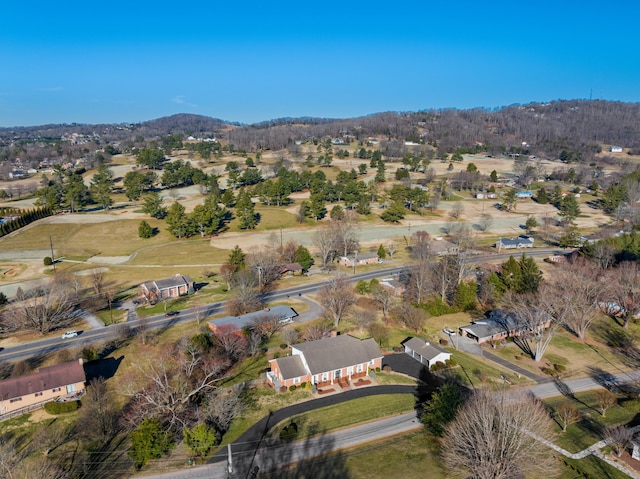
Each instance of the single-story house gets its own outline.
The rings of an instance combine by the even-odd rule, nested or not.
[[[192,294],[194,291],[194,283],[189,276],[177,274],[172,277],[164,279],[147,282],[140,285],[141,294],[150,302],[156,302],[163,299],[178,297],[182,295]]]
[[[486,193],[482,192],[479,192],[475,194],[475,198],[478,199],[496,199],[498,194],[490,192]]]
[[[276,388],[298,385],[304,382],[314,384],[319,387],[337,383],[346,386],[350,381],[367,375],[370,370],[382,367],[382,352],[373,338],[362,340],[349,335],[338,335],[313,341],[292,345],[292,351],[291,356],[269,360],[270,370],[267,374],[267,381]]]
[[[455,254],[459,253],[459,246],[455,244],[440,237],[435,237],[434,240],[429,242],[429,248],[435,255],[439,256],[443,256]]]
[[[503,249],[509,249],[532,248],[534,244],[534,238],[530,236],[521,235],[517,237],[509,239],[499,238],[495,246],[498,250]]]
[[[417,337],[413,337],[403,342],[405,353],[430,368],[438,362],[444,363],[452,358],[450,353],[425,339]]]
[[[299,263],[296,262],[292,263],[288,263],[280,265],[279,270],[280,275],[283,276],[301,275],[304,272],[302,267]]]
[[[35,373],[0,381],[0,419],[13,413],[25,412],[36,409],[51,401],[58,401],[77,398],[84,393],[86,378],[82,359],[78,360],[41,368]]]
[[[458,328],[461,335],[475,340],[480,344],[486,343],[492,341],[500,341],[509,337],[515,337],[525,334],[530,331],[529,325],[518,322],[516,318],[502,309],[497,309],[490,312],[489,317],[473,322],[470,325]],[[538,325],[538,328],[547,328],[550,324],[550,320]]]
[[[377,254],[378,253],[366,253],[353,256],[344,256],[340,257],[339,262],[340,265],[353,267],[354,263],[358,265],[377,264],[381,262]]]
[[[398,275],[394,275],[396,276],[381,279],[379,286],[395,296],[401,296],[405,291],[405,286],[401,283]]]
[[[614,153],[621,153],[623,150],[623,148],[619,146],[611,146],[609,149],[610,152]]]
[[[210,321],[208,323],[208,327],[215,333],[219,328],[223,327],[228,332],[240,331],[244,329],[250,329],[262,321],[273,319],[281,323],[289,323],[298,315],[291,307],[282,305],[272,307],[238,316],[228,316]]]

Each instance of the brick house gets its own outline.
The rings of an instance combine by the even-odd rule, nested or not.
[[[140,285],[140,292],[149,302],[153,303],[168,298],[176,298],[182,295],[192,294],[194,291],[194,283],[189,276],[177,274],[172,277],[164,279],[147,282]]]
[[[378,253],[366,253],[361,255],[353,256],[341,256],[338,262],[341,266],[353,267],[354,265],[358,265],[377,264],[381,262],[377,254]]]
[[[52,401],[60,401],[68,399],[74,399],[84,394],[86,378],[82,359],[52,366],[40,368],[38,372],[18,377],[0,381],[0,419],[11,417],[16,415],[43,407],[45,403]]]
[[[374,339],[370,338],[362,340],[349,335],[340,335],[293,345],[291,356],[269,360],[270,370],[267,374],[267,381],[276,388],[298,385],[305,382],[321,387],[333,384],[348,385],[350,381],[367,375],[370,370],[382,367],[383,354]]]

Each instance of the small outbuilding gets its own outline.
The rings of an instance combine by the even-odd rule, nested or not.
[[[413,337],[402,343],[405,349],[405,353],[430,368],[437,363],[440,362],[444,363],[451,359],[451,354],[442,348],[430,342],[423,338]]]

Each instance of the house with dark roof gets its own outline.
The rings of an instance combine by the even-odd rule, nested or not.
[[[505,249],[513,249],[528,248],[532,248],[534,244],[534,238],[529,236],[523,235],[517,236],[519,237],[509,239],[499,238],[495,246],[498,250]]]
[[[52,401],[60,401],[74,399],[84,394],[86,378],[82,359],[74,361],[40,368],[38,372],[27,375],[0,381],[0,420],[43,407],[45,403]]]
[[[425,365],[430,369],[434,365],[439,362],[445,363],[447,361],[451,359],[451,354],[442,348],[430,342],[423,338],[413,337],[402,343],[405,349],[405,353]]]
[[[177,274],[170,278],[156,280],[140,284],[140,292],[149,302],[154,303],[161,300],[169,298],[176,298],[183,295],[191,294],[195,291],[194,287],[194,283],[189,276]]]
[[[295,262],[293,263],[288,263],[280,265],[279,270],[280,275],[283,277],[289,276],[300,275],[303,273],[303,268],[299,263]]]
[[[459,328],[459,332],[463,336],[471,338],[481,344],[493,341],[500,341],[510,337],[515,337],[527,334],[531,331],[531,325],[520,322],[512,315],[502,309],[497,309],[490,312],[489,316],[481,320],[472,322],[470,325]],[[547,320],[537,325],[536,328],[546,328],[550,326],[550,320]]]
[[[353,380],[367,375],[370,370],[382,367],[383,354],[374,339],[370,338],[362,340],[349,335],[340,335],[293,345],[291,356],[269,360],[270,370],[267,374],[267,381],[277,389],[307,382],[320,387],[335,384],[346,386]]]
[[[250,329],[264,321],[274,320],[282,324],[290,323],[298,315],[292,307],[282,305],[272,307],[238,316],[226,316],[218,319],[212,320],[207,323],[212,332],[224,331],[229,332],[241,331],[245,329]]]

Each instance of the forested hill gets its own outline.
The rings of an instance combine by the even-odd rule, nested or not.
[[[102,125],[69,124],[32,127],[0,128],[0,146],[16,145],[24,142],[48,140],[54,142],[73,133],[100,138],[97,143],[103,145],[110,142],[133,142],[135,138],[149,140],[172,134],[200,137],[215,137],[233,144],[235,148],[250,151],[261,149],[278,150],[291,147],[297,142],[313,139],[334,138],[364,141],[371,138],[381,140],[383,149],[392,157],[401,150],[405,141],[430,145],[441,151],[451,152],[460,149],[482,149],[488,152],[523,151],[542,156],[557,156],[562,151],[579,153],[586,158],[603,145],[617,145],[630,149],[632,153],[640,153],[640,103],[627,103],[597,100],[572,100],[509,106],[491,110],[485,109],[458,110],[454,109],[427,110],[416,112],[388,112],[350,119],[304,118],[282,118],[250,125],[242,125],[199,115],[179,114],[141,123]]]

